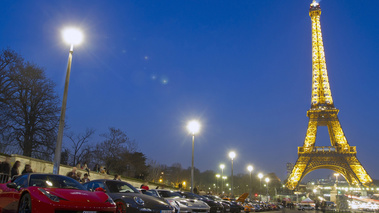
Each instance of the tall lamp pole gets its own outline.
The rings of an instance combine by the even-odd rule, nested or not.
[[[267,198],[267,203],[269,201],[269,197],[268,188],[269,181],[270,181],[268,177],[266,177],[265,180],[267,184],[266,186]]]
[[[249,185],[250,191],[250,201],[252,198],[251,194],[252,196],[252,176],[253,166],[249,165],[247,168],[248,172],[249,170],[250,176],[250,181]]]
[[[216,174],[216,194],[218,194],[218,179],[221,177],[220,174]]]
[[[191,175],[191,191],[193,194],[194,190],[194,140],[195,134],[199,132],[200,128],[200,123],[198,121],[194,120],[193,120],[188,123],[187,128],[192,135],[192,158]]]
[[[259,189],[260,193],[259,192],[260,196],[260,203],[261,201],[261,196],[262,188],[261,190],[262,184],[262,182],[261,181],[263,177],[263,175],[264,174],[260,173],[259,172],[258,177],[260,180],[260,191]]]
[[[224,193],[223,190],[224,180],[223,171],[225,167],[225,165],[224,164],[220,164],[220,167],[222,171],[221,175],[222,179],[221,190],[222,195]]]
[[[236,155],[235,152],[233,152],[233,151],[229,153],[229,157],[231,158],[231,193],[232,197],[234,196],[234,192],[233,181],[233,161]]]
[[[73,46],[81,43],[81,42],[83,38],[83,34],[78,30],[74,28],[68,28],[64,30],[61,32],[66,43],[70,44],[70,48],[68,60],[66,75],[62,105],[60,118],[59,122],[59,126],[56,146],[55,151],[54,159],[53,174],[59,174],[59,170],[61,157],[62,143],[63,137],[63,133],[65,121],[65,116],[67,99],[69,82],[71,67],[73,51]]]

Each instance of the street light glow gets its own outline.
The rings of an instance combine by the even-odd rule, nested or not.
[[[220,164],[220,168],[223,170],[225,167],[225,165],[224,164]]]
[[[83,35],[81,31],[76,28],[66,28],[62,31],[62,35],[65,42],[71,45],[77,45],[81,43],[83,39]]]
[[[268,178],[269,177],[265,178],[265,182],[267,183],[271,180]]]
[[[229,153],[229,157],[233,160],[234,159],[236,155],[234,151],[232,151]]]
[[[216,177],[219,178],[220,178],[221,175],[220,174],[216,174]]]
[[[194,120],[193,120],[189,122],[187,126],[188,131],[193,134],[195,134],[199,132],[200,128],[200,123],[198,121]]]
[[[248,171],[251,172],[253,171],[253,166],[249,165],[247,168]]]
[[[258,176],[259,179],[263,178],[263,174],[261,173],[259,173]]]

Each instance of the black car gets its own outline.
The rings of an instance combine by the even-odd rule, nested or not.
[[[214,201],[218,202],[222,204],[224,208],[224,213],[228,213],[231,212],[231,205],[233,205],[229,202],[224,200],[217,196],[211,195],[203,195],[206,197]],[[235,209],[234,205],[233,207],[233,211]],[[242,209],[244,209],[243,206]]]
[[[83,184],[84,187],[91,191],[103,191],[109,195],[113,199],[116,204],[117,208],[116,213],[139,213],[143,212],[156,213],[173,213],[173,209],[167,202],[162,199],[142,194],[135,188],[131,185],[126,182],[122,181],[114,180],[101,179],[92,181]]]
[[[184,192],[180,191],[176,193],[180,193],[183,197],[190,199],[195,199],[200,200],[206,203],[210,206],[210,213],[220,213],[224,212],[224,206],[219,202],[213,200],[207,197],[201,196],[200,195],[189,192]]]

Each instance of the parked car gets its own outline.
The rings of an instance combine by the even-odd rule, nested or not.
[[[196,194],[189,192],[184,192],[180,191],[176,193],[178,193],[182,195],[184,197],[188,199],[200,200],[206,203],[210,206],[210,213],[222,213],[224,209],[224,206],[220,203],[209,198]]]
[[[218,196],[215,196],[209,195],[217,199],[221,199],[219,200],[224,204],[230,205],[229,206],[229,211],[232,213],[239,213],[244,212],[244,207],[242,205],[235,201],[230,200],[230,199],[228,200],[219,198]]]
[[[182,213],[182,212],[187,213],[185,212],[202,213],[208,213],[210,212],[210,208],[207,204],[202,201],[198,200],[188,199],[184,198],[181,194],[168,190],[162,189],[150,189],[152,190],[147,190],[155,194],[155,196],[166,199],[171,205],[175,207],[176,211]]]
[[[220,197],[212,195],[203,195],[206,197],[214,201],[218,202],[222,204],[224,208],[223,211],[225,213],[229,213],[230,211],[230,203],[226,202],[223,201]]]
[[[91,192],[87,190],[77,181],[69,177],[59,175],[49,174],[28,173],[20,176],[4,184],[0,184],[0,212],[42,212],[46,213],[63,212],[104,212],[114,213],[116,209],[116,206],[113,200],[108,195],[103,192]]]
[[[142,212],[161,213],[173,213],[174,209],[167,202],[162,199],[142,194],[138,190],[128,183],[123,181],[102,179],[94,180],[83,184],[84,187],[90,191],[103,191],[109,195],[115,202],[117,207],[117,213],[138,213]]]
[[[304,210],[302,211],[307,210],[314,210],[314,207],[308,204],[301,204],[298,206],[298,210]]]

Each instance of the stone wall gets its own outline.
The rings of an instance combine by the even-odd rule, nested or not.
[[[20,155],[12,154],[10,158],[11,168],[16,161],[20,161],[21,164],[19,168],[20,175],[26,164],[30,164],[34,173],[53,173],[53,163],[48,161],[41,160]],[[113,179],[114,176],[92,172],[90,170],[90,180],[103,179]],[[139,188],[144,181],[136,179],[124,177],[121,177],[122,180],[127,182],[134,186],[134,187]],[[64,165],[60,165],[59,174],[61,175],[65,175],[72,170],[71,166]],[[158,187],[173,190],[178,190],[176,189],[165,185],[149,182],[148,185],[151,189]],[[78,168],[76,171],[82,173],[82,178],[87,171]],[[0,162],[4,161],[7,156],[0,154]]]

